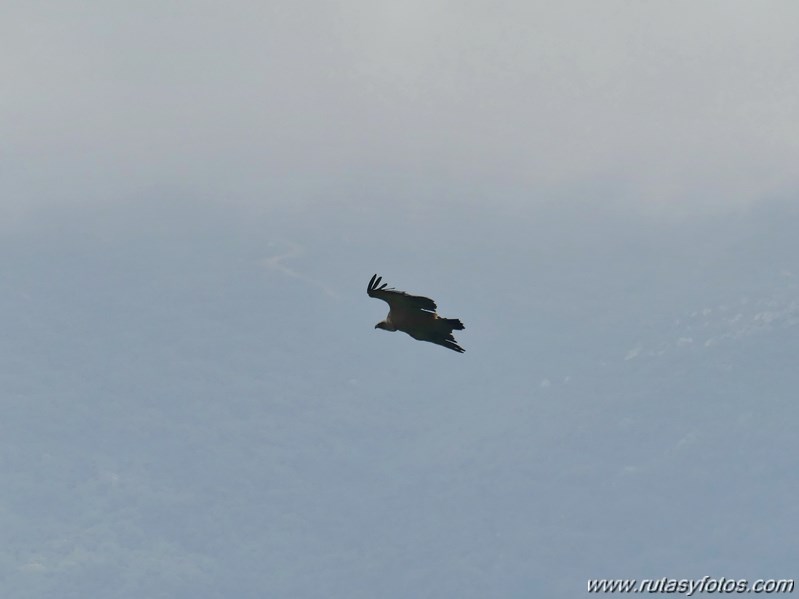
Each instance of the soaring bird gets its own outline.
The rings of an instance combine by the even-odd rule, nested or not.
[[[461,353],[465,351],[456,342],[452,334],[452,330],[463,330],[464,326],[459,319],[442,318],[436,314],[436,304],[433,300],[426,297],[416,296],[387,287],[386,283],[380,284],[382,279],[375,274],[371,279],[367,288],[368,296],[383,300],[389,304],[390,309],[388,314],[384,320],[376,324],[375,328],[390,331],[403,331],[415,339],[434,343]]]

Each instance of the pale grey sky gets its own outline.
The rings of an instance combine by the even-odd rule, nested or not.
[[[795,568],[797,457],[799,318],[799,180],[799,3],[767,1],[422,2],[342,1],[5,0],[0,7],[0,301],[4,318],[0,339],[0,530],[2,596],[27,599],[58,596],[203,598],[268,596],[297,598],[580,597],[589,577],[791,577]],[[462,319],[464,355],[373,328],[388,308],[365,293],[373,272],[393,287],[434,298],[442,316]]]
[[[396,173],[436,185],[451,180],[486,190],[487,200],[504,201],[492,188],[513,187],[530,200],[600,181],[632,205],[668,213],[731,207],[794,192],[799,182],[795,167],[799,160],[799,6],[790,1],[548,2],[241,2],[83,2],[9,2],[0,11],[2,98],[0,105],[0,135],[3,139],[2,210],[6,220],[37,206],[129,199],[152,187],[256,204],[298,200],[274,190],[353,185],[368,173]]]

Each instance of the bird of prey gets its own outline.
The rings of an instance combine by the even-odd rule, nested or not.
[[[452,334],[452,330],[463,330],[464,326],[459,319],[442,318],[435,313],[436,305],[434,301],[426,297],[416,296],[387,287],[386,283],[380,284],[382,279],[375,274],[370,280],[367,290],[369,296],[383,300],[389,304],[390,309],[388,314],[384,320],[376,324],[375,328],[390,331],[403,331],[415,339],[434,343],[461,353],[465,351],[456,342]]]

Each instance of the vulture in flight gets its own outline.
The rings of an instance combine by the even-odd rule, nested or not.
[[[461,353],[465,351],[456,342],[452,334],[452,330],[463,330],[464,326],[459,319],[442,318],[435,313],[436,305],[434,301],[426,297],[416,296],[387,287],[386,283],[380,284],[382,279],[375,274],[370,280],[367,290],[368,296],[380,299],[388,303],[390,309],[388,314],[384,320],[376,324],[375,328],[391,331],[403,331],[415,339],[434,343]]]

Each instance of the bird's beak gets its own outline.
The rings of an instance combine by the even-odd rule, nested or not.
[[[379,324],[380,323],[376,324],[374,328],[377,329],[379,328]]]

